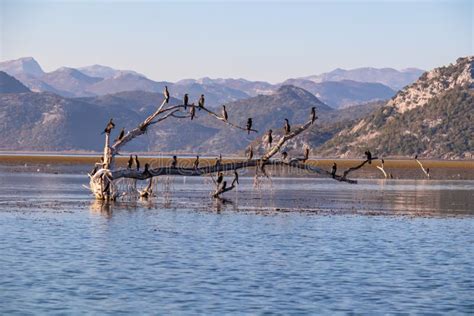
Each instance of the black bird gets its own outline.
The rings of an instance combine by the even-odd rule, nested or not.
[[[371,164],[372,156],[372,154],[368,149],[365,153],[366,156],[369,164]]]
[[[168,88],[166,85],[164,91],[165,102],[168,103],[169,103],[170,95],[168,89]]]
[[[186,111],[188,103],[189,99],[189,98],[188,94],[185,94],[183,100],[184,108]]]
[[[316,115],[316,107],[312,107],[311,112],[311,119],[312,125],[318,117]]]
[[[417,160],[418,156],[419,155],[415,155],[415,158],[413,159]]]
[[[252,118],[248,118],[246,128],[248,132],[248,134],[250,134],[250,130],[251,132],[253,121],[252,123]]]
[[[288,156],[288,153],[285,151],[284,150],[281,154],[282,156],[282,160],[286,160]]]
[[[231,185],[234,186],[235,183],[239,184],[239,176],[237,171],[235,169],[234,172],[234,178]]]
[[[194,169],[198,169],[199,165],[199,155],[197,155],[195,160],[193,164]]]
[[[216,183],[217,181],[217,183],[219,186],[222,182],[224,177],[222,172],[219,172],[217,178]]]
[[[172,158],[171,166],[172,168],[176,168],[177,166],[177,157],[175,154]]]
[[[285,124],[284,126],[285,134],[289,134],[291,130],[291,129],[288,119],[285,118]]]
[[[117,140],[120,140],[118,141],[122,140],[125,134],[125,132],[124,128],[122,128]]]
[[[192,121],[195,116],[195,106],[191,106],[190,109],[190,115]]]
[[[384,159],[381,159],[382,164],[384,164]]]
[[[332,177],[335,178],[337,169],[337,164],[334,162],[332,167],[331,174]]]
[[[216,158],[215,161],[215,167],[220,167],[221,165],[221,158]]]
[[[135,155],[135,159],[136,169],[138,172],[140,169],[140,163],[138,159],[138,157],[139,156]]]
[[[228,116],[225,105],[221,106],[223,107],[222,110],[222,116],[226,122],[228,120]]]
[[[426,168],[426,172],[429,177],[430,169],[428,168]]]
[[[226,188],[227,182],[225,181],[223,181],[221,188],[221,189],[223,192]]]
[[[113,118],[111,118],[106,126],[106,127],[102,133],[102,134],[107,133],[105,134],[110,134],[111,130],[115,127],[114,121],[113,123]]]
[[[270,147],[272,146],[273,138],[272,133],[272,129],[270,129],[267,133],[267,142]]]
[[[309,147],[305,147],[304,149],[304,153],[303,162],[307,161],[309,157],[310,150]]]
[[[143,173],[144,175],[148,175],[149,173],[149,164],[147,163],[146,162]]]
[[[253,148],[251,147],[249,147],[247,151],[247,156],[248,160],[251,160],[253,157]]]
[[[132,168],[133,163],[133,159],[132,155],[130,155],[130,159],[129,157],[127,168],[130,169]]]
[[[199,111],[202,107],[203,109],[205,104],[205,99],[204,94],[201,94],[200,98],[199,99],[198,103]]]

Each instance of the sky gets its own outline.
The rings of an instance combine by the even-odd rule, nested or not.
[[[289,78],[318,74],[338,68],[350,69],[360,67],[392,67],[398,69],[415,67],[427,70],[453,62],[460,56],[473,55],[473,37],[474,1],[293,1],[204,1],[44,1],[0,0],[0,61],[32,56],[39,62],[45,71],[52,71],[62,66],[77,67],[95,64],[107,65],[119,69],[131,69],[144,74],[152,79],[174,81],[186,78],[241,78],[279,82]]]

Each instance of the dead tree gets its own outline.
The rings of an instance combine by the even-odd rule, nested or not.
[[[309,120],[302,125],[293,127],[292,131],[283,135],[259,158],[212,165],[201,167],[184,168],[175,166],[167,167],[147,168],[143,171],[130,168],[115,168],[115,157],[124,145],[141,135],[145,134],[149,128],[167,119],[180,119],[193,118],[195,110],[199,109],[204,111],[214,118],[234,128],[249,132],[257,132],[256,129],[242,127],[231,122],[227,119],[204,107],[200,107],[193,104],[168,106],[166,97],[155,111],[136,127],[124,134],[122,138],[116,139],[111,145],[110,133],[105,133],[105,142],[102,162],[97,164],[97,170],[93,174],[89,174],[90,178],[89,188],[96,198],[102,200],[114,200],[127,193],[120,192],[115,182],[120,179],[126,178],[138,180],[150,179],[147,187],[138,192],[137,196],[146,197],[152,196],[152,178],[162,176],[202,176],[215,174],[221,172],[235,171],[245,168],[254,168],[266,175],[265,166],[285,166],[300,169],[339,181],[350,183],[358,183],[354,180],[346,178],[351,171],[361,168],[367,161],[358,166],[345,171],[342,176],[337,175],[333,176],[330,172],[306,163],[306,159],[272,159],[287,141],[296,137],[311,127],[315,120],[309,115]],[[211,193],[212,197],[217,197],[235,188],[235,180],[228,186],[216,185],[215,191]]]
[[[418,160],[418,156],[415,156],[415,160],[419,165],[421,169],[428,179],[432,178],[430,176],[430,169],[428,168],[424,168],[423,164]]]

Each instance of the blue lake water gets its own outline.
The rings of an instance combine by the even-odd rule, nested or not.
[[[356,186],[323,179],[307,179],[275,178],[272,184],[264,183],[261,189],[254,189],[251,178],[242,178],[239,189],[227,193],[225,202],[209,199],[211,187],[207,178],[169,179],[158,184],[159,196],[147,201],[104,203],[96,202],[82,186],[88,179],[78,174],[0,173],[0,314],[62,314],[81,313],[104,314],[131,313],[162,314],[283,313],[332,314],[336,312],[375,313],[474,313],[474,181],[363,180]]]

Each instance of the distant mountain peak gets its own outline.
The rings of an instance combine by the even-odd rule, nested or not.
[[[92,65],[78,68],[78,70],[89,76],[102,78],[105,79],[116,77],[118,75],[123,73],[132,74],[136,76],[144,77],[146,78],[147,77],[137,72],[130,70],[121,70],[115,69],[111,67],[97,64]]]
[[[0,62],[0,70],[5,72],[13,76],[22,74],[26,74],[35,77],[43,76],[44,72],[38,62],[32,57],[23,57],[15,60],[3,61],[5,62]]]
[[[436,68],[423,74],[416,82],[406,87],[394,96],[387,105],[395,108],[400,113],[425,105],[431,99],[440,95],[453,88],[466,86],[470,88],[474,88],[474,56],[468,56],[457,59],[456,63],[441,67]]]

